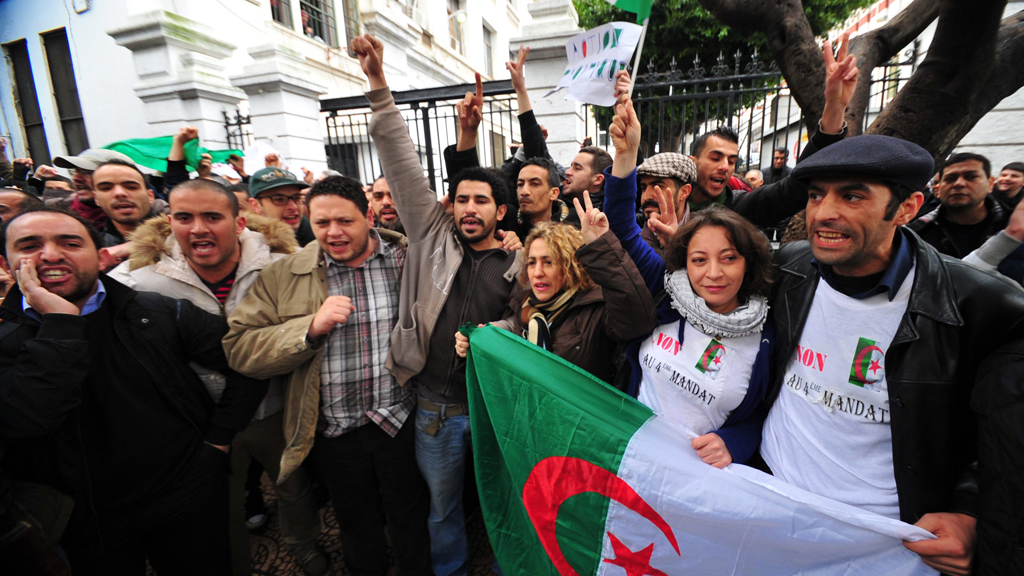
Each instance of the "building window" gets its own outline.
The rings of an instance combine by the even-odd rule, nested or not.
[[[461,0],[447,0],[447,8],[450,37],[450,45],[452,49],[461,54],[464,54],[463,25],[466,19],[466,12],[461,9]]]
[[[290,0],[270,0],[271,11],[273,20],[289,28],[292,28],[292,21]]]
[[[342,0],[342,7],[346,39],[346,46],[351,40],[360,35],[360,30],[358,8],[358,0]]]
[[[504,164],[506,147],[507,142],[505,137],[501,132],[490,131],[491,141],[491,145],[492,167],[499,168]]]
[[[4,49],[13,69],[14,81],[14,94],[15,102],[25,134],[28,150],[28,155],[36,166],[44,164],[51,164],[51,160],[35,87],[25,39],[23,39],[4,45]]]
[[[336,24],[331,0],[299,0],[302,23],[302,31],[306,36],[318,41],[323,42],[331,46],[337,46]]]
[[[484,72],[488,77],[493,77],[493,50],[492,46],[493,42],[493,33],[486,25],[483,28],[484,56]]]
[[[89,147],[68,41],[66,30],[62,28],[42,34],[50,77],[66,147],[68,154],[77,154]]]

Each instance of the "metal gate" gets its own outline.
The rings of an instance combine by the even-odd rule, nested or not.
[[[458,119],[455,104],[469,92],[475,91],[475,83],[447,87],[393,92],[395,103],[401,111],[429,182],[432,190],[445,190],[444,184],[448,176],[442,160],[443,150],[457,141]],[[365,96],[321,100],[321,108],[326,128],[325,148],[329,167],[364,183],[370,183],[382,174],[376,144],[368,135],[368,125],[372,114]],[[482,166],[500,166],[509,155],[509,146],[520,141],[519,123],[517,117],[517,103],[510,80],[483,83],[484,93],[483,117],[478,135],[477,148]]]
[[[802,112],[775,64],[762,62],[756,50],[747,59],[738,51],[730,61],[721,53],[709,71],[697,56],[689,70],[680,70],[674,58],[667,72],[656,72],[650,62],[646,72],[638,75],[633,97],[637,114],[642,126],[642,149],[646,156],[667,151],[689,154],[692,142],[702,134],[723,125],[732,127],[739,135],[739,157],[737,171],[770,166],[774,149],[781,148],[788,150],[791,164],[798,157],[809,137]],[[904,60],[894,60],[874,70],[868,108],[864,118],[866,129],[914,72],[918,55],[917,42],[900,55]],[[610,148],[606,130],[611,118],[610,108],[590,107],[593,122],[588,122],[587,135],[599,146]]]

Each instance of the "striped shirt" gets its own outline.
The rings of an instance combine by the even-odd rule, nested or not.
[[[353,267],[336,261],[324,254],[329,296],[344,295],[351,299],[354,310],[346,323],[335,326],[327,337],[321,363],[321,417],[317,427],[324,436],[335,437],[371,422],[375,423],[392,436],[397,434],[414,406],[414,396],[404,387],[398,384],[384,365],[390,349],[390,335],[398,319],[400,280],[407,251],[396,244],[383,241],[374,229],[369,233],[377,242],[377,247],[371,256],[359,266]]]
[[[228,276],[215,283],[212,283],[202,280],[204,284],[208,287],[222,306],[226,303],[227,299],[236,280],[237,266]]]

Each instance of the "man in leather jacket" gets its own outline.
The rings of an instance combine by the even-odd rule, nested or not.
[[[789,244],[776,255],[778,270],[772,298],[777,329],[776,364],[780,369],[764,403],[768,412],[760,454],[774,475],[811,491],[923,527],[939,538],[904,545],[921,556],[925,563],[947,574],[969,574],[976,536],[977,486],[972,470],[978,454],[977,420],[969,405],[977,371],[991,349],[1024,337],[1024,296],[1009,282],[981,272],[940,254],[905,227],[922,205],[922,190],[933,172],[932,156],[917,145],[886,136],[870,135],[848,138],[799,163],[792,176],[808,184],[807,220],[809,240]]]

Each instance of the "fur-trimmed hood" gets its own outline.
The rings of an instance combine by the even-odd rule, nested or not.
[[[133,271],[155,264],[166,257],[173,257],[177,243],[172,234],[168,216],[162,215],[145,220],[130,236],[129,240],[133,243],[129,261],[129,270]],[[291,254],[299,248],[294,232],[288,225],[280,221],[250,213],[245,214],[247,229],[262,235],[271,253]]]

